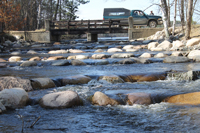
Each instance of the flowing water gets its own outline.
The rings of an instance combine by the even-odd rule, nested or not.
[[[97,106],[91,105],[88,98],[97,91],[100,91],[108,95],[124,93],[141,92],[149,93],[153,95],[160,94],[158,95],[167,94],[176,94],[200,91],[200,80],[192,81],[178,81],[170,79],[159,81],[147,82],[125,83],[113,84],[102,81],[97,81],[95,78],[87,84],[81,85],[70,85],[43,90],[40,90],[29,92],[29,98],[37,100],[48,93],[59,91],[70,90],[76,91],[83,100],[85,105],[76,107],[63,109],[45,109],[36,104],[26,106],[26,107],[14,110],[10,110],[5,113],[0,115],[0,132],[4,133],[18,133],[22,131],[26,133],[72,133],[81,132],[85,133],[92,132],[101,132],[107,133],[121,132],[119,133],[136,132],[167,132],[171,133],[188,132],[199,132],[200,128],[200,106],[182,105],[183,106],[161,102],[149,105],[135,105],[131,106],[127,105],[109,106]],[[163,72],[168,71],[172,69],[178,71],[200,70],[200,63],[187,63],[167,64],[163,63],[139,64],[132,64],[120,65],[111,63],[107,65],[96,66],[92,64],[92,60],[88,59],[83,61],[87,62],[91,62],[91,65],[83,66],[52,66],[48,64],[51,62],[41,62],[42,65],[39,65],[35,67],[21,67],[17,65],[13,65],[13,67],[1,68],[0,73],[1,76],[11,75],[31,79],[31,78],[46,77],[53,79],[58,79],[66,76],[73,75],[94,75],[116,74],[116,75],[134,73]],[[35,124],[33,128],[29,128],[36,120],[40,115],[40,119]],[[113,60],[111,58],[109,62],[113,62]]]

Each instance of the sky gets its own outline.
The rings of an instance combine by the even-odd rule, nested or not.
[[[90,19],[91,20],[99,20],[103,19],[103,9],[106,8],[125,8],[131,10],[137,9],[144,10],[145,10],[145,13],[149,14],[151,10],[153,11],[155,15],[161,15],[161,13],[158,13],[158,7],[154,5],[146,10],[145,9],[151,5],[152,5],[151,0],[89,0],[91,1],[87,4],[81,5],[79,7],[79,12],[78,10],[77,15],[80,17],[76,20],[82,20],[80,19],[86,20]]]

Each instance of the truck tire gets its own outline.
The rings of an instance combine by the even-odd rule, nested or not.
[[[156,28],[157,26],[157,22],[155,20],[151,20],[150,22],[149,20],[149,27],[152,28]]]

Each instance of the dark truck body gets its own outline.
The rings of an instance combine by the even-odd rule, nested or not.
[[[134,21],[134,25],[146,25],[150,27],[154,28],[158,25],[162,25],[163,24],[162,19],[162,17],[161,16],[149,15],[145,14],[143,11],[139,10],[130,10],[123,8],[104,8],[103,18],[105,21],[110,19],[114,20],[115,19],[125,19],[121,21],[123,22],[121,23],[125,23],[128,24],[128,17],[132,16]]]

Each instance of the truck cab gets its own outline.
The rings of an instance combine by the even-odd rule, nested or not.
[[[145,26],[144,25],[151,27],[152,28],[158,27],[156,26],[159,25],[163,24],[162,19],[162,17],[160,16],[149,15],[145,14],[142,10],[130,10],[123,8],[104,8],[104,12],[103,17],[104,20],[113,19],[111,20],[116,19],[126,19],[121,22],[123,23],[127,23],[128,25],[128,17],[132,16],[134,21],[134,25],[143,26],[141,25]]]

